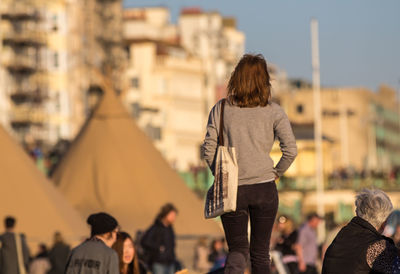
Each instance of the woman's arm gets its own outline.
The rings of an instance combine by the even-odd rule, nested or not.
[[[201,150],[202,158],[206,161],[212,172],[214,175],[214,169],[215,159],[218,143],[218,136],[219,126],[220,104],[216,104],[210,112],[208,121],[207,126],[207,131]]]
[[[279,107],[274,124],[274,133],[275,137],[279,140],[280,144],[280,149],[282,152],[282,156],[275,168],[278,176],[281,177],[283,174],[290,166],[296,157],[297,155],[297,147],[294,135],[288,118],[284,111]]]

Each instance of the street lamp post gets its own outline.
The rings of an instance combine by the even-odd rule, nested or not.
[[[311,21],[311,29],[312,51],[312,67],[313,73],[312,77],[313,83],[313,92],[314,114],[314,135],[316,155],[316,173],[317,205],[317,212],[321,217],[325,217],[324,200],[324,187],[323,168],[322,145],[322,130],[321,105],[320,82],[320,66],[318,34],[318,21],[314,17]],[[318,230],[320,239],[324,239],[325,235],[325,226],[323,221],[321,225],[320,225]]]

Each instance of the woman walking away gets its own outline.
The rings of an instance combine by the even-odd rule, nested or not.
[[[236,155],[239,170],[237,200],[237,211],[224,214],[221,217],[229,250],[225,269],[225,273],[244,273],[249,251],[250,251],[252,274],[270,273],[269,244],[271,233],[278,207],[278,195],[275,182],[289,167],[297,155],[297,147],[290,123],[284,111],[278,104],[271,102],[271,91],[270,78],[265,60],[262,55],[254,55],[246,54],[242,58],[233,72],[229,81],[227,99],[220,100],[211,110],[207,126],[207,132],[202,149],[202,155],[214,174],[215,160],[218,141],[221,109],[224,109],[223,118],[223,143],[230,147],[235,147]],[[275,139],[279,139],[282,156],[275,168],[273,161],[269,155]],[[248,240],[248,221],[250,217],[251,230],[250,247]]]
[[[87,222],[91,227],[91,238],[72,250],[69,260],[68,260],[65,273],[68,274],[115,274],[119,273],[119,262],[117,253],[110,247],[115,243],[118,230],[118,223],[115,218],[105,213],[96,213],[98,214],[93,214],[88,217]]]
[[[140,264],[134,244],[133,240],[129,234],[125,232],[119,232],[117,236],[117,240],[112,247],[117,253],[119,258],[119,264],[120,274],[143,274],[147,272],[144,267]]]

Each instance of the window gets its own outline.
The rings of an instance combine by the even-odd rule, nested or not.
[[[131,55],[130,48],[129,46],[126,46],[125,49],[126,58],[129,59],[130,59]]]
[[[132,103],[131,106],[132,113],[133,117],[137,119],[138,118],[139,118],[141,110],[140,104],[138,103]]]
[[[58,91],[56,92],[55,93],[54,98],[55,106],[55,110],[58,114],[60,112],[61,108],[60,92]]]
[[[300,114],[304,112],[304,108],[302,104],[298,104],[296,107],[296,112]]]
[[[339,116],[339,111],[333,110],[328,110],[324,109],[323,111],[322,109],[322,115],[324,116],[335,117]]]
[[[161,140],[162,136],[161,128],[159,127],[155,127],[149,124],[146,126],[146,130],[145,130],[148,136],[153,140],[158,141],[156,140]]]
[[[55,15],[53,15],[52,20],[52,30],[56,32],[57,30],[58,32],[58,17],[55,13]]]
[[[59,66],[59,55],[56,51],[53,56],[53,66],[56,68],[60,67]]]
[[[139,82],[139,78],[137,77],[133,77],[131,80],[131,87],[134,88],[139,88],[140,83]]]

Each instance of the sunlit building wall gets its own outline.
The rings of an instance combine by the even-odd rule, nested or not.
[[[48,104],[47,96],[48,92],[47,58],[46,11],[41,7],[47,1],[14,1],[6,0],[1,2],[0,8],[2,37],[1,62],[5,72],[2,76],[3,86],[3,91],[9,99],[8,104],[9,108],[7,112],[8,118],[8,124],[6,128],[13,129],[12,133],[22,142],[37,141],[44,141],[49,137],[50,127],[46,115],[46,108]]]
[[[169,10],[164,7],[146,7],[144,8],[132,8],[124,10],[124,36],[129,54],[129,63],[126,75],[129,83],[129,87],[124,96],[126,104],[136,118],[140,126],[154,141],[156,145],[173,167],[181,171],[186,171],[194,166],[198,166],[202,164],[199,153],[199,148],[203,138],[209,110],[218,98],[218,91],[225,92],[226,83],[233,65],[244,52],[244,34],[236,30],[236,21],[232,18],[225,22],[219,13],[201,13],[187,20],[185,11],[180,16],[178,25],[171,24]],[[185,39],[198,30],[197,23],[202,24],[203,31],[212,26],[213,35],[210,39],[202,35],[201,49],[191,48],[185,45]],[[213,21],[208,25],[208,20]]]
[[[235,65],[244,52],[245,48],[245,35],[236,28],[236,20],[233,18],[224,18],[220,13],[215,11],[207,12],[197,8],[186,8],[181,11],[178,22],[179,34],[181,44],[189,53],[202,59],[206,73],[205,82],[207,97],[207,108],[210,109],[215,102],[226,95],[226,87],[231,73]]]
[[[188,56],[184,49],[155,41],[131,41],[129,47],[129,64],[126,74],[131,86],[124,95],[126,104],[139,125],[154,142],[157,147],[175,169],[182,170],[188,170],[190,166],[200,164],[199,149],[204,133],[206,114],[204,110],[204,85],[203,81],[204,73],[201,62],[198,58]]]
[[[398,119],[398,113],[394,107],[396,103],[393,90],[384,96],[381,89],[378,93],[362,88],[323,88],[321,92],[322,114],[322,134],[333,141],[332,154],[334,170],[350,168],[360,172],[364,171],[385,172],[399,165],[400,147],[400,137],[399,124],[394,124]],[[313,91],[309,89],[296,89],[291,91],[280,93],[278,97],[281,104],[287,113],[291,122],[298,124],[308,124],[313,123]]]
[[[1,63],[4,69],[0,79],[4,82],[2,94],[9,99],[2,103],[10,106],[2,119],[22,143],[34,143],[38,141],[46,146],[51,146],[60,139],[74,139],[96,102],[90,104],[90,97],[100,98],[101,88],[105,78],[109,79],[116,91],[120,92],[123,88],[122,72],[124,68],[125,57],[122,45],[122,2],[118,0],[106,1],[90,0],[86,1],[68,0],[3,0],[1,4],[1,34],[2,38]]]
[[[65,107],[70,113],[69,122],[71,126],[69,130],[70,139],[76,136],[86,119],[97,103],[102,91],[101,88],[105,81],[111,84],[113,89],[119,94],[125,87],[123,73],[126,67],[126,56],[123,49],[122,36],[122,0],[111,0],[107,1],[89,0],[84,1],[76,0],[68,0],[67,10],[68,38],[66,42],[68,59],[68,82],[69,100]]]

